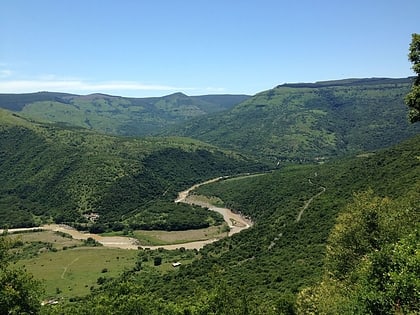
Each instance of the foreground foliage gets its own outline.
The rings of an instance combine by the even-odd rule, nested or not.
[[[354,200],[338,218],[337,223],[329,236],[325,268],[325,273],[321,282],[315,286],[302,290],[299,295],[298,304],[299,312],[303,314],[315,313],[324,314],[417,314],[420,310],[420,281],[418,277],[420,270],[420,210],[418,205],[420,185],[416,183],[417,192],[397,200],[375,197],[371,191],[356,195]]]
[[[24,269],[13,267],[10,263],[10,250],[13,246],[13,244],[9,239],[2,235],[0,237],[0,309],[1,314],[37,314],[41,307],[40,298],[42,291],[41,282],[34,280],[32,276],[26,273]]]
[[[412,64],[412,69],[417,75],[414,81],[410,91],[406,96],[405,100],[407,105],[410,109],[409,116],[410,121],[414,123],[420,121],[420,34],[412,34],[412,39],[409,50],[409,59]]]

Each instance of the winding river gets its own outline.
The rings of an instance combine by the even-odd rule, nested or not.
[[[66,225],[50,224],[32,228],[9,229],[8,232],[13,233],[27,231],[47,230],[63,232],[71,235],[74,239],[85,240],[89,238],[93,238],[104,246],[109,247],[127,249],[132,249],[147,248],[151,250],[161,248],[171,250],[183,247],[187,249],[200,249],[206,245],[216,241],[219,239],[211,239],[170,245],[146,246],[139,244],[137,239],[121,236],[103,236],[91,233],[84,233]],[[222,180],[226,177],[219,177],[197,184],[196,184],[184,191],[178,193],[178,198],[174,201],[177,203],[179,202],[196,205],[207,208],[212,211],[219,212],[224,218],[230,229],[227,236],[230,236],[237,233],[252,226],[252,222],[238,214],[234,213],[229,208],[216,207],[205,201],[199,201],[191,195],[192,191],[200,186]],[[0,234],[4,231],[0,229]]]

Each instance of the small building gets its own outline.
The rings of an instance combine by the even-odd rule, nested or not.
[[[83,215],[85,218],[93,223],[94,223],[98,220],[100,215],[97,213],[85,213],[87,214],[83,214]]]
[[[179,262],[175,262],[171,264],[173,265],[171,266],[176,267],[178,267],[182,264]]]

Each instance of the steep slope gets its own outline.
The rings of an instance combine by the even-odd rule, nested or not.
[[[39,121],[53,122],[82,127],[116,135],[149,135],[159,133],[161,129],[186,120],[190,118],[225,110],[248,98],[246,95],[219,95],[197,96],[191,97],[181,93],[177,93],[163,97],[145,98],[128,98],[99,94],[95,94],[83,96],[61,93],[40,92],[25,94],[0,94],[0,108],[14,111],[25,117]]]
[[[214,147],[190,139],[174,138],[124,138],[102,135],[85,129],[63,128],[53,125],[31,122],[5,110],[0,110],[0,175],[2,182],[0,189],[0,222],[3,227],[29,226],[50,220],[58,222],[84,222],[83,213],[96,212],[100,214],[100,223],[110,228],[114,222],[127,224],[126,220],[141,212],[148,212],[148,202],[155,200],[172,201],[178,191],[198,181],[216,176],[260,168],[255,162],[235,154],[221,151]]]
[[[349,79],[350,80],[320,82],[312,84],[285,84],[261,93],[225,112],[199,118],[183,124],[174,132],[180,135],[193,137],[223,147],[255,154],[275,161],[282,160],[312,160],[387,147],[420,132],[420,125],[410,125],[406,119],[406,107],[403,100],[411,85],[411,79]]]

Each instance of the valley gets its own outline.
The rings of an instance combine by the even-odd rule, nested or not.
[[[23,95],[0,95],[0,214],[0,232],[9,235],[0,237],[0,274],[27,277],[28,289],[44,286],[45,293],[33,293],[56,302],[39,308],[39,314],[123,314],[138,312],[149,314],[302,314],[315,307],[319,313],[341,314],[366,313],[378,306],[394,310],[403,296],[406,309],[416,310],[416,282],[412,280],[418,266],[420,168],[419,125],[408,123],[402,99],[409,89],[411,79],[371,78],[281,85],[253,96],[213,96],[191,97],[178,93],[154,99],[133,99],[97,94],[83,96],[46,92]],[[382,286],[398,288],[400,294]],[[392,276],[384,277],[381,270]]]
[[[105,247],[136,250],[139,249],[145,249],[156,250],[160,248],[168,250],[172,250],[181,248],[198,250],[209,244],[218,240],[218,238],[209,239],[176,244],[151,246],[147,245],[142,245],[136,238],[120,236],[103,236],[92,233],[81,232],[70,226],[62,224],[49,224],[36,227],[10,229],[6,230],[0,229],[0,234],[7,233],[15,234],[15,233],[47,231],[59,232],[67,234],[76,240],[87,240],[90,238],[96,241]],[[219,177],[205,182],[196,184],[184,191],[178,193],[178,198],[173,202],[178,203],[184,203],[196,205],[206,209],[220,213],[223,217],[228,227],[228,231],[225,235],[221,234],[221,237],[228,237],[252,226],[252,222],[233,212],[229,209],[215,206],[208,202],[204,202],[202,198],[198,199],[189,195],[193,190],[203,185],[216,182],[224,179]],[[188,230],[184,233],[188,235]]]

